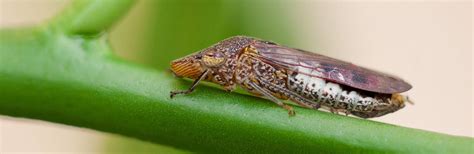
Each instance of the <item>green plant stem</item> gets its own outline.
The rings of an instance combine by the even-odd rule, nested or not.
[[[122,15],[130,9],[135,0],[74,0],[72,4],[63,11],[60,16],[53,20],[53,25],[57,26],[64,32],[71,34],[92,35],[96,35],[101,33],[105,30],[109,29]]]
[[[296,108],[297,115],[290,118],[284,110],[266,100],[241,94],[229,93],[212,87],[199,86],[193,94],[169,99],[169,91],[179,89],[186,89],[190,83],[173,77],[169,72],[154,70],[120,60],[113,55],[104,36],[94,37],[71,35],[70,31],[89,34],[111,26],[100,22],[89,28],[74,28],[56,25],[26,29],[0,30],[0,114],[18,117],[37,119],[77,126],[107,132],[111,132],[193,151],[214,152],[275,152],[279,153],[292,152],[351,152],[450,153],[469,153],[473,151],[473,138],[454,136],[408,128],[301,108]],[[56,24],[66,24],[61,22]]]
[[[187,96],[179,96],[174,99],[169,99],[169,90],[184,89],[191,83],[172,77],[169,72],[161,72],[145,68],[116,59],[112,54],[95,54],[111,52],[102,39],[87,39],[72,37],[42,29],[1,31],[0,70],[0,114],[44,120],[120,134],[195,151],[221,152],[225,151],[262,152],[414,152],[460,153],[472,151],[473,139],[464,137],[458,137],[396,126],[360,119],[336,115],[312,110],[298,108],[296,117],[289,117],[285,111],[265,100],[244,95],[228,93],[218,89],[201,86],[192,94]]]

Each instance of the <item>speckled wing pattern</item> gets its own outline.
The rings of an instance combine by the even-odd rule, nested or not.
[[[277,65],[279,67],[285,67],[289,70],[315,77],[319,77],[328,81],[334,82],[351,87],[367,91],[387,94],[400,93],[409,90],[412,86],[399,78],[390,75],[354,65],[350,63],[328,57],[314,53],[282,46],[262,41],[258,41],[252,44],[259,51],[260,58],[273,65]]]

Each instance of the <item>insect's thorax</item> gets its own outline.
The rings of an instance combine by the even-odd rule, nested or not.
[[[237,65],[237,60],[234,58],[229,58],[219,67],[213,68],[209,68],[210,72],[207,76],[206,80],[213,82],[222,86],[227,90],[231,91],[235,89],[235,82],[234,75],[235,69]]]
[[[243,53],[239,58],[237,64],[236,70],[234,75],[236,82],[251,93],[259,95],[259,92],[254,89],[246,83],[250,82],[254,83],[270,91],[272,94],[274,96],[281,99],[288,99],[288,94],[285,94],[284,91],[278,89],[286,89],[287,85],[287,74],[285,69],[279,69],[261,61],[254,55]]]
[[[216,83],[222,86],[227,90],[231,91],[235,89],[235,85],[236,85],[234,76],[238,62],[238,59],[243,49],[254,41],[254,38],[236,36],[225,40],[205,50],[213,50],[222,52],[226,58],[225,62],[221,65],[217,67],[212,68],[208,68],[210,71],[207,76],[206,80]]]

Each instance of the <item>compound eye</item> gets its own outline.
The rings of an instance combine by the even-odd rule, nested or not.
[[[225,59],[224,55],[220,52],[207,52],[209,53],[205,53],[202,58],[202,62],[207,66],[214,67],[212,66],[217,66],[223,63]]]

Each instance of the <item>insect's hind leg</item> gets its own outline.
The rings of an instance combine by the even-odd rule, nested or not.
[[[319,102],[318,104],[311,103],[304,100],[298,97],[293,97],[289,99],[294,102],[303,107],[310,109],[314,109],[316,110],[320,108]]]
[[[268,82],[264,80],[257,78],[258,81],[264,85],[264,86],[273,88],[274,89],[278,89],[278,91],[280,91],[286,94],[289,99],[301,106],[307,108],[312,109],[316,109],[316,110],[320,108],[320,103],[311,101],[293,92],[283,88],[276,86],[275,86]]]
[[[288,113],[290,116],[294,116],[295,114],[295,113],[294,109],[290,106],[285,104],[279,99],[274,96],[267,90],[263,88],[252,82],[246,82],[246,84],[253,88],[258,92],[264,96],[268,99],[280,106],[288,111]]]

